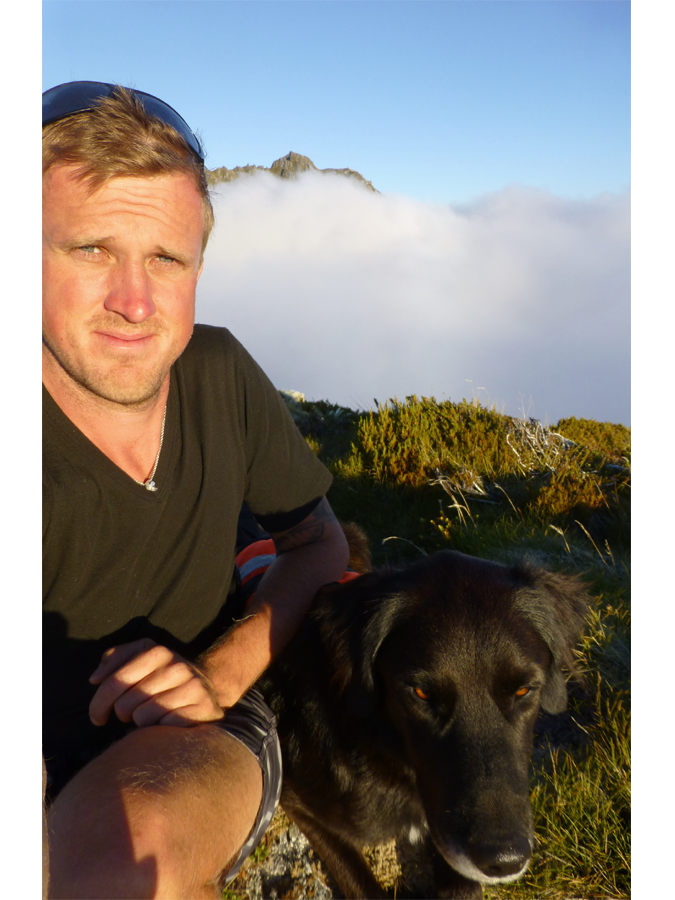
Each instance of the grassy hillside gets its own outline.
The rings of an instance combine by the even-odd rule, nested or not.
[[[528,874],[515,884],[484,891],[488,898],[628,897],[630,862],[630,593],[630,430],[622,426],[571,418],[545,429],[538,421],[513,419],[473,402],[454,403],[408,397],[405,402],[391,401],[367,414],[326,403],[288,403],[301,432],[335,476],[329,499],[339,519],[358,522],[370,537],[375,564],[404,562],[445,547],[508,563],[525,555],[547,568],[582,575],[596,600],[579,653],[585,684],[572,686],[568,712],[540,718],[532,770],[533,799],[538,847]]]

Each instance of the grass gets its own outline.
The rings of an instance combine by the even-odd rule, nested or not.
[[[584,685],[572,686],[568,712],[539,718],[532,768],[533,802],[538,847],[530,869],[518,882],[484,890],[488,900],[504,898],[617,898],[630,896],[630,430],[622,426],[569,417],[546,429],[538,421],[514,419],[474,402],[455,402],[413,397],[380,404],[374,412],[360,413],[326,402],[292,404],[292,414],[309,444],[335,475],[329,499],[340,520],[358,522],[370,537],[374,564],[399,564],[445,547],[508,563],[527,556],[538,564],[585,577],[595,600],[579,651],[579,668],[584,674]]]

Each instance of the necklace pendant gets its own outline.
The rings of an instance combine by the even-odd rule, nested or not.
[[[165,405],[160,438],[159,448],[156,455],[153,469],[147,481],[139,481],[136,479],[133,480],[138,484],[145,487],[146,490],[156,492],[158,489],[154,481],[154,476],[157,470],[158,465],[163,443],[167,411],[167,406]]]

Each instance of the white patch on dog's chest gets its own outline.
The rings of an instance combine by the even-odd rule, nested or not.
[[[423,840],[427,829],[426,822],[422,822],[420,827],[414,824],[409,827],[408,839],[412,845],[419,843]]]

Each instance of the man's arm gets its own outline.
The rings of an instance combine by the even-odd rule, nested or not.
[[[215,689],[220,705],[225,708],[231,707],[257,679],[277,654],[287,645],[298,629],[318,590],[325,584],[340,579],[347,567],[349,552],[345,537],[327,501],[324,497],[311,513],[297,525],[285,531],[271,534],[278,555],[267,571],[249,605],[246,618],[225,636],[224,640],[205,654],[199,663]]]
[[[96,725],[105,724],[114,709],[119,719],[141,726],[160,724],[187,726],[222,718],[222,709],[231,707],[268,666],[272,659],[293,637],[320,587],[341,577],[347,565],[349,552],[345,537],[325,497],[306,518],[293,528],[273,534],[277,557],[266,573],[247,611],[247,617],[218,644],[204,655],[198,668],[175,653],[146,639],[112,648],[105,652],[99,666],[89,679],[99,687],[90,705],[90,717]]]

